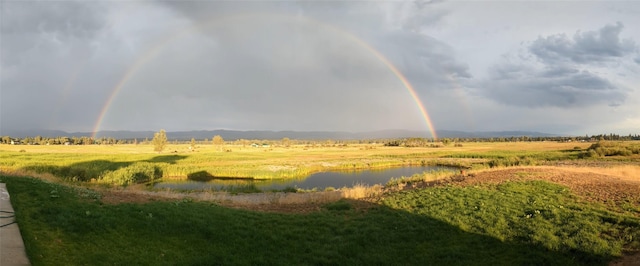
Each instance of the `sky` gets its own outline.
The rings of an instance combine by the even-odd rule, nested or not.
[[[640,1],[211,1],[0,1],[0,132],[35,129],[63,130],[69,132],[91,132],[97,130],[275,130],[360,132],[390,129],[416,130],[507,131],[516,130],[575,135],[614,133],[626,135],[640,132]]]

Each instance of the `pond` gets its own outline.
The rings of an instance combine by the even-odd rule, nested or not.
[[[280,190],[290,187],[305,189],[314,189],[323,190],[327,187],[339,188],[346,187],[351,187],[359,184],[371,186],[377,184],[385,184],[392,178],[397,178],[403,176],[408,177],[413,175],[431,171],[448,170],[455,171],[457,168],[434,166],[407,166],[403,167],[365,170],[353,171],[340,171],[320,172],[301,179],[256,180],[250,179],[214,179],[206,182],[187,180],[189,181],[166,181],[154,184],[154,187],[159,189],[168,188],[176,190],[223,190],[227,187],[236,186],[234,187],[253,185],[257,188],[263,191]]]

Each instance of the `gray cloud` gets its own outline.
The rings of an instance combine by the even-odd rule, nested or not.
[[[139,94],[159,95],[164,99],[188,98],[191,103],[172,109],[184,109],[179,113],[189,113],[190,119],[201,128],[211,124],[238,128],[237,122],[227,117],[252,120],[254,128],[273,128],[285,123],[272,121],[296,121],[286,125],[286,129],[332,129],[352,130],[390,128],[424,128],[419,112],[403,84],[375,53],[381,53],[411,80],[421,97],[426,97],[436,89],[448,89],[451,76],[469,77],[466,66],[453,58],[453,49],[431,37],[393,27],[383,28],[380,20],[386,16],[374,2],[293,2],[248,4],[244,2],[166,2],[169,7],[194,22],[214,21],[199,25],[199,31],[192,36],[172,41],[157,56],[156,60],[148,63],[124,89],[119,101],[126,107],[125,100],[137,98],[124,96],[132,90],[140,90]],[[127,114],[126,108],[115,108],[107,123]],[[179,50],[170,47],[177,47],[190,53],[171,53]],[[177,101],[162,103],[176,107]],[[224,116],[210,116],[211,113],[224,113]],[[148,108],[140,113],[152,112],[153,108]],[[369,51],[368,44],[378,52]]]
[[[87,62],[95,49],[91,43],[107,23],[105,11],[100,4],[89,5],[76,2],[7,2],[2,4],[2,20],[1,27],[2,41],[1,52],[2,78],[0,86],[2,93],[0,103],[2,110],[0,128],[29,128],[56,127],[60,125],[70,126],[69,121],[76,126],[87,123],[87,114],[97,111],[93,106],[97,106],[102,100],[91,96],[102,94],[92,90],[72,89],[73,85],[87,84],[83,77],[86,73],[83,68],[90,68]],[[69,105],[73,101],[77,108],[69,112]],[[103,71],[104,75],[111,71]]]
[[[621,42],[619,35],[623,27],[622,22],[615,25],[607,25],[598,31],[590,31],[576,34],[572,40],[561,34],[544,37],[540,37],[528,47],[528,53],[520,54],[515,62],[503,62],[491,68],[488,80],[483,81],[484,95],[506,105],[533,107],[546,107],[550,106],[566,108],[585,107],[604,103],[611,107],[620,106],[625,100],[628,95],[629,90],[603,77],[601,72],[588,70],[606,63],[614,66],[627,59],[635,52],[635,45],[633,41],[628,39]]]
[[[173,106],[172,112],[188,113],[194,124],[220,124],[230,122],[224,116],[257,120],[260,128],[273,127],[274,120],[297,121],[286,127],[320,129],[324,127],[344,128],[353,130],[373,125],[376,120],[392,123],[394,117],[407,108],[401,105],[411,104],[411,100],[398,80],[382,62],[358,43],[344,37],[342,32],[309,22],[299,21],[296,28],[286,28],[284,23],[296,22],[295,18],[282,20],[266,18],[232,20],[233,27],[220,26],[200,29],[202,34],[191,40],[178,40],[168,45],[189,49],[189,53],[173,53],[171,47],[166,47],[156,58],[141,69],[124,89],[119,101],[125,103],[126,99],[137,99],[133,94],[137,89],[140,95],[157,95],[162,99],[186,98],[191,102],[187,105],[179,104],[179,100],[167,101],[161,104]],[[125,116],[127,108],[115,108],[111,117]],[[147,108],[139,111],[151,115],[153,108]],[[216,44],[211,46],[197,45],[207,41]],[[132,100],[123,106],[136,104]],[[215,113],[223,115],[211,116]]]
[[[607,25],[597,31],[577,32],[571,40],[566,34],[560,34],[543,37],[539,37],[528,49],[541,60],[547,63],[558,63],[569,62],[581,64],[598,63],[605,63],[617,60],[627,55],[634,53],[637,46],[631,39],[621,39],[619,36],[624,26],[620,21],[614,25]]]
[[[4,3],[2,11],[2,23],[0,27],[3,36],[2,45],[3,52],[2,63],[9,66],[15,64],[32,49],[50,49],[47,53],[58,53],[83,48],[77,47],[78,43],[93,39],[96,35],[107,23],[104,10],[100,4],[89,4],[71,1],[59,2],[45,2],[23,1],[17,2]]]
[[[637,116],[637,92],[626,88],[637,83],[638,47],[631,39],[638,39],[637,32],[623,29],[623,25],[638,25],[634,12],[613,15],[600,10],[600,4],[581,3],[578,12],[541,21],[541,15],[553,10],[558,14],[571,13],[574,3],[468,5],[453,2],[375,1],[98,1],[10,1],[2,3],[1,23],[0,136],[5,129],[45,128],[72,131],[91,131],[100,116],[103,107],[120,82],[124,81],[100,128],[118,130],[266,129],[281,130],[336,130],[359,131],[395,128],[425,130],[425,122],[412,96],[392,68],[396,68],[410,81],[438,129],[475,130],[500,130],[504,120],[510,123],[508,129],[544,130],[574,130],[590,122],[610,121],[607,111],[620,110]],[[524,53],[489,67],[492,60],[527,39],[522,48]],[[572,32],[576,25],[596,29],[568,35],[535,35],[553,30]],[[596,20],[584,21],[583,12],[594,14],[607,13]],[[519,21],[521,10],[531,10],[532,14]],[[615,3],[625,10],[633,4]],[[566,124],[562,119],[577,121],[571,127]],[[612,20],[622,22],[601,27]],[[585,119],[581,112],[592,114]],[[509,28],[502,24],[510,20]]]
[[[2,42],[0,63],[3,69],[0,87],[2,95],[0,101],[1,109],[0,130],[4,128],[45,128],[74,130],[90,128],[100,110],[95,108],[103,103],[113,79],[120,73],[123,59],[114,48],[103,49],[112,45],[116,48],[119,43],[103,35],[103,31],[108,27],[107,9],[101,3],[86,3],[69,1],[59,2],[28,2],[7,2],[2,4]]]
[[[414,34],[410,32],[402,31],[390,33],[377,40],[376,45],[383,51],[390,55],[390,60],[396,63],[403,73],[409,78],[417,83],[428,83],[441,85],[450,80],[450,76],[462,78],[472,78],[467,65],[457,60],[453,56],[455,53],[451,47],[444,43],[430,36]]]
[[[567,108],[582,107],[602,103],[613,105],[618,105],[626,99],[626,92],[613,84],[608,80],[588,71],[582,71],[571,68],[539,69],[521,65],[500,65],[491,71],[490,80],[484,84],[488,97],[502,103],[515,106],[536,107],[546,107],[550,106]]]

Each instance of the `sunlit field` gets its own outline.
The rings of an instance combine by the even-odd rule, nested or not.
[[[576,159],[580,152],[575,147],[582,149],[589,147],[588,143],[521,142],[517,143],[466,143],[461,147],[447,146],[418,148],[386,147],[380,144],[320,145],[298,145],[290,147],[252,147],[248,145],[197,145],[194,151],[190,149],[188,144],[178,145],[170,145],[161,153],[154,152],[152,145],[77,145],[73,146],[19,145],[0,145],[0,169],[7,171],[17,171],[25,173],[52,174],[63,179],[100,182],[107,175],[122,168],[157,168],[154,178],[186,179],[192,176],[231,177],[265,179],[303,177],[312,173],[326,170],[349,169],[363,169],[407,165],[444,165],[470,167],[483,167],[481,163],[486,163],[492,160],[510,160],[529,159],[528,164],[553,160]]]
[[[248,145],[198,145],[192,150],[188,144],[170,145],[162,152],[153,152],[153,145],[90,145],[80,146],[0,145],[1,182],[6,182],[31,262],[35,265],[127,265],[292,264],[514,265],[605,265],[620,259],[635,258],[640,250],[640,161],[638,141],[593,143],[539,142],[467,143],[419,147],[388,147],[380,143],[252,147]],[[200,179],[204,177],[291,178],[327,170],[383,168],[401,165],[445,165],[459,167],[460,171],[425,173],[407,177],[393,177],[385,186],[344,188],[319,192],[297,190],[245,194],[241,191],[186,193],[170,191],[155,191],[143,184],[163,179]]]

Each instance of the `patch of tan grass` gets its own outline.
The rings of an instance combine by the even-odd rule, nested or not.
[[[383,193],[383,186],[380,185],[368,186],[360,184],[356,184],[353,188],[344,188],[340,190],[342,197],[348,199],[357,199],[370,198],[375,197]]]
[[[60,180],[53,175],[49,173],[37,173],[33,171],[29,171],[21,169],[14,169],[6,168],[4,169],[0,169],[0,174],[10,176],[27,176],[36,178],[48,181],[51,182],[58,181]]]
[[[640,166],[634,165],[619,165],[621,166],[601,167],[554,167],[556,168],[560,168],[563,170],[580,173],[593,173],[607,175],[616,177],[622,180],[640,182]]]
[[[188,197],[198,200],[219,202],[223,204],[242,205],[259,205],[268,204],[287,205],[294,204],[317,203],[324,203],[336,201],[342,198],[340,191],[324,191],[326,192],[302,193],[294,193],[276,192],[241,194],[236,195],[226,192],[206,192],[192,193],[188,194]]]

